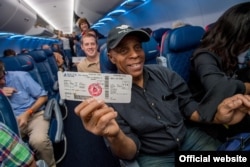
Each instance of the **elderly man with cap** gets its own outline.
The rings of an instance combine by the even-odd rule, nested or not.
[[[202,111],[200,111],[197,102],[193,101],[190,93],[186,84],[180,76],[164,67],[157,65],[144,65],[145,55],[142,46],[142,42],[148,41],[149,37],[147,33],[141,30],[136,30],[126,25],[121,25],[111,30],[108,36],[107,43],[108,54],[110,61],[116,65],[119,73],[131,75],[133,79],[131,103],[120,103],[106,104],[101,100],[97,100],[93,98],[88,99],[79,104],[75,109],[76,114],[81,118],[84,126],[87,130],[97,135],[104,136],[107,140],[113,153],[122,159],[136,159],[141,167],[151,167],[155,166],[159,167],[174,166],[175,156],[175,151],[182,150],[194,151],[203,150],[216,150],[219,143],[205,133],[196,128],[186,127],[183,120],[188,119],[195,121],[200,121],[202,116]],[[243,118],[247,111],[238,111],[237,108],[240,107],[250,108],[249,96],[237,95],[224,100],[218,107],[213,122],[216,123],[233,124]]]

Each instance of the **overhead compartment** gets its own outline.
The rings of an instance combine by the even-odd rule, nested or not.
[[[0,16],[1,14],[0,21],[0,31],[5,32],[11,32],[23,34],[27,32],[31,27],[35,25],[37,17],[35,12],[32,11],[22,4],[20,0],[1,0],[0,3]]]
[[[50,30],[52,29],[37,26],[33,26],[32,28],[25,33],[25,35],[37,36],[44,37],[56,37],[56,36],[53,31],[54,30]]]

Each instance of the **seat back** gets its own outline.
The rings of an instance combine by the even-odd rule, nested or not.
[[[157,58],[160,54],[158,47],[158,45],[156,41],[153,37],[150,37],[150,40],[148,42],[144,42],[142,43],[142,47],[145,53],[145,64],[157,64]]]
[[[6,72],[7,71],[25,71],[29,73],[36,82],[38,82],[44,89],[44,86],[38,70],[38,69],[34,60],[31,56],[27,55],[22,55],[21,53],[21,55],[9,57],[1,57],[0,59],[4,64]]]
[[[7,125],[10,129],[18,135],[20,136],[20,134],[17,122],[11,105],[8,99],[3,93],[0,89],[0,121]]]
[[[34,60],[38,69],[38,71],[41,77],[44,87],[45,90],[48,91],[48,96],[50,100],[52,98],[58,96],[59,92],[54,90],[54,85],[55,85],[57,81],[54,76],[50,66],[49,61],[44,50],[33,50],[28,53]]]
[[[102,73],[117,73],[117,70],[116,65],[111,62],[108,57],[107,52],[106,43],[104,44],[100,47],[100,68]]]
[[[48,62],[50,66],[54,79],[55,80],[57,81],[58,79],[57,73],[59,69],[58,70],[58,66],[55,58],[54,55],[53,51],[50,49],[44,49],[43,52],[44,50],[46,57],[47,55]]]
[[[158,49],[157,48],[157,43],[153,37],[150,37],[150,40],[147,42],[142,43],[142,47],[145,53],[145,64],[157,64],[157,58],[159,55],[160,54]],[[100,49],[100,68],[102,73],[117,73],[117,69],[115,65],[109,60],[107,53],[106,43],[102,45]]]
[[[8,99],[3,93],[0,89],[0,122],[2,122],[6,125],[16,134],[20,137],[21,136],[20,134],[18,125],[11,105]],[[38,167],[48,167],[44,160],[38,160],[36,163]]]
[[[34,55],[34,60],[31,56],[27,55],[21,55],[10,57],[6,57],[0,58],[3,62],[5,66],[6,71],[24,71],[29,72],[34,80],[35,80],[51,95],[52,93],[48,92],[52,90],[50,83],[53,77],[53,76],[46,73],[47,72],[48,72],[46,65],[41,63],[39,65],[39,61],[42,61],[46,59],[46,58],[45,54],[39,54],[35,55],[35,53],[31,53]],[[44,114],[44,118],[50,121],[49,135],[52,142],[53,143],[58,143],[66,140],[63,131],[63,120],[61,115],[61,111],[56,100],[50,96],[50,100],[46,103],[45,113]],[[15,120],[16,121],[15,117],[13,114],[14,120],[11,118],[11,112],[13,112],[12,108],[6,104],[7,102],[0,95],[0,108],[1,112],[0,121],[4,120],[5,122],[9,122],[7,125],[10,127],[8,124],[14,121]],[[60,154],[60,160],[65,156],[66,150],[65,148],[62,157]],[[6,114],[2,114],[2,111],[10,111]],[[43,77],[48,80],[43,80],[41,76],[41,74],[44,74]],[[15,133],[19,134],[19,132],[15,131]],[[16,128],[12,127],[11,128],[12,130]],[[41,68],[40,70],[39,72],[39,67]],[[34,61],[36,60],[37,62]],[[59,96],[59,91],[58,94]]]
[[[198,46],[205,32],[205,31],[202,27],[198,26],[184,26],[169,31],[167,36],[165,37],[164,42],[162,46],[162,56],[167,58],[166,59],[167,63],[167,67],[178,73],[185,81],[189,81],[189,77],[190,59],[193,53],[193,52]]]
[[[158,44],[158,48],[162,47],[161,46],[161,42],[163,34],[168,31],[172,29],[168,28],[160,28],[155,30],[154,30],[151,35],[156,41]]]

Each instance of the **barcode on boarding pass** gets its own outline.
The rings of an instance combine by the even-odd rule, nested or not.
[[[104,83],[105,87],[105,98],[109,98],[109,76],[105,76],[105,85]]]
[[[67,72],[58,72],[59,83],[59,87],[60,95],[62,99],[79,101],[85,100],[91,97],[104,100],[105,102],[112,103],[129,103],[131,100],[131,96],[132,78],[130,75],[118,74],[111,74],[93,73],[75,72],[71,72],[65,71]]]

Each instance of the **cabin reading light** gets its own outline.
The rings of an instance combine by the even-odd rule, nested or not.
[[[132,9],[130,8],[134,8],[144,3],[146,1],[144,0],[128,0],[124,2],[120,5],[122,7],[129,8]]]
[[[109,13],[107,16],[110,16],[117,17],[125,13],[127,11],[120,9],[116,10],[115,10]]]
[[[99,22],[103,22],[112,21],[114,19],[110,18],[102,18],[104,19],[99,20]]]

